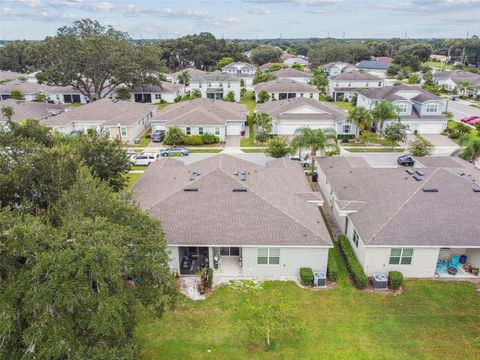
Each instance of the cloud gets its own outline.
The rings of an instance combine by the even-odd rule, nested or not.
[[[41,5],[41,0],[3,0],[3,2],[16,4],[17,5],[22,5],[30,7],[37,7]]]
[[[249,7],[246,9],[249,14],[270,14],[271,12],[269,9],[263,6],[259,6],[255,7]]]
[[[320,6],[332,4],[338,4],[343,2],[343,0],[294,0],[295,4],[302,6]]]

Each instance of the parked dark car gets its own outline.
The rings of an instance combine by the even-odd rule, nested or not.
[[[402,166],[414,166],[414,160],[412,156],[408,155],[402,155],[404,156],[400,156],[397,160],[397,163]]]
[[[156,130],[152,133],[151,138],[151,140],[154,142],[162,142],[164,139],[165,135],[165,131],[163,130]]]
[[[184,147],[176,146],[177,147],[173,147],[163,150],[160,155],[165,157],[168,156],[181,156],[179,155],[185,156],[189,155],[189,151],[188,149]]]

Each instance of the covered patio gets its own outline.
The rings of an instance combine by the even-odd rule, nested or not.
[[[193,275],[199,273],[201,270],[209,267],[209,251],[208,247],[178,247],[179,254],[180,270],[180,274],[185,275]]]
[[[461,249],[443,248],[440,250],[435,271],[435,276],[442,278],[479,278],[480,256],[480,249]]]

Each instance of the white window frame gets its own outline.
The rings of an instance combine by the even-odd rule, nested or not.
[[[257,248],[257,265],[280,265],[280,248]],[[266,258],[266,263],[261,263],[259,262],[259,258]],[[265,251],[266,249],[266,256],[260,256],[260,251]],[[272,252],[275,251],[278,253],[278,256],[271,256],[271,252]],[[278,258],[278,262],[271,262],[271,259],[275,259]]]
[[[161,100],[162,98],[161,94],[159,93],[155,93],[155,100]]]
[[[120,127],[120,136],[122,137],[126,137],[127,135],[127,128],[125,127]]]
[[[346,134],[350,134],[351,132],[351,125],[349,124],[344,124],[343,127],[343,133]],[[348,128],[348,131],[345,129]]]
[[[199,135],[203,135],[204,131],[204,128],[202,127],[198,127],[198,133]]]
[[[389,257],[389,265],[412,265],[413,259],[414,249],[412,248],[391,248],[390,254]],[[400,250],[400,254],[398,255],[392,255],[393,250]],[[398,258],[398,263],[392,263],[392,258]],[[405,250],[410,250],[408,251],[412,253],[410,255],[406,255],[404,254]],[[403,259],[410,259],[409,263],[403,263]]]
[[[214,132],[214,133],[216,136],[220,136],[220,128],[219,127],[215,127]]]
[[[437,113],[438,111],[438,104],[429,103],[431,104],[426,104],[426,107],[425,112],[428,113]]]
[[[185,130],[186,135],[191,135],[191,127],[186,127]]]
[[[395,104],[396,108],[397,114],[406,114],[408,110],[408,105],[406,104]]]
[[[352,238],[352,242],[354,243],[356,248],[358,248],[359,241],[359,237],[357,232],[356,229],[354,229]]]

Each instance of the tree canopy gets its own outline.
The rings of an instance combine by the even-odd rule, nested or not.
[[[281,50],[270,45],[261,45],[251,51],[251,59],[254,63],[258,65],[262,65],[268,63],[276,63],[280,62],[281,58]]]

